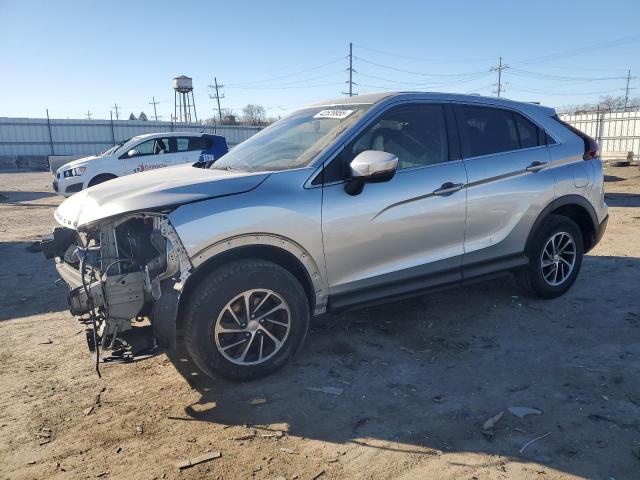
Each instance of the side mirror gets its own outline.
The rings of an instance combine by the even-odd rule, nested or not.
[[[393,177],[397,168],[398,160],[397,156],[388,152],[372,150],[368,150],[362,152],[355,157],[351,163],[350,167],[352,178],[345,186],[345,191],[350,195],[356,195],[361,193],[365,183],[374,183],[388,181]]]
[[[128,151],[127,154],[128,157],[133,157],[139,155],[139,154],[138,150],[134,149],[132,149]]]

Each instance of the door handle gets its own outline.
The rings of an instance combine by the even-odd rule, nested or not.
[[[461,183],[455,184],[451,182],[445,182],[441,187],[432,192],[434,196],[435,195],[441,195],[439,196],[451,194],[460,190],[463,188],[464,184]]]
[[[525,168],[525,171],[530,172],[535,172],[539,171],[544,168],[547,164],[547,162],[533,161],[530,165]]]

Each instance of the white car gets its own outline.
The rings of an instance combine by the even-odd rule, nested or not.
[[[199,133],[175,132],[166,132],[136,136],[120,144],[114,146],[97,156],[86,157],[72,161],[62,166],[56,171],[53,189],[59,194],[67,197],[84,189],[115,178],[148,170],[188,163],[202,162],[211,163],[227,153],[227,141],[223,136]]]

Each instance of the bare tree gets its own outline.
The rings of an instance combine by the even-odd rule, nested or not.
[[[566,108],[566,113],[575,114],[598,111],[611,112],[618,112],[624,110],[624,96],[601,96],[598,102],[573,105]],[[635,110],[640,108],[640,97],[629,98],[627,104],[627,111],[632,109]]]
[[[608,95],[600,97],[598,104],[601,110],[605,110],[614,111],[622,110],[624,106],[624,96],[614,96]]]
[[[260,125],[264,120],[266,112],[264,106],[257,104],[249,104],[243,108],[243,119],[247,124],[252,125]]]

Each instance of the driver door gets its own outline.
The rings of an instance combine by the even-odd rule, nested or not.
[[[173,155],[170,150],[170,142],[172,139],[168,137],[147,140],[142,142],[133,148],[137,153],[131,157],[125,158],[125,162],[127,173],[135,173],[153,169],[161,168],[169,166],[173,164]]]
[[[372,122],[334,158],[324,171],[322,217],[323,239],[332,306],[337,308],[410,292],[438,284],[460,281],[466,214],[466,171],[448,131],[455,131],[444,104],[422,103],[394,107],[384,112]],[[348,176],[348,164],[363,150],[380,150],[398,155],[398,169],[393,178],[386,182],[366,184],[362,192],[352,196],[345,192],[345,180]]]

